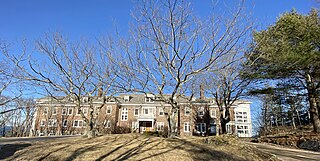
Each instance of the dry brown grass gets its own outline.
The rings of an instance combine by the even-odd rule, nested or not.
[[[93,139],[89,139],[80,137],[73,138],[59,139],[55,141],[41,141],[32,143],[32,145],[25,148],[14,153],[12,156],[5,158],[5,160],[67,160],[109,160],[163,160],[172,161],[177,160],[181,161],[198,160],[217,160],[221,161],[226,160],[269,160],[270,156],[264,156],[259,154],[254,150],[242,145],[234,146],[231,144],[219,145],[205,144],[200,141],[204,138],[195,137],[176,139],[168,139],[157,137],[148,137],[136,134],[121,134],[119,135],[110,135],[98,137]]]

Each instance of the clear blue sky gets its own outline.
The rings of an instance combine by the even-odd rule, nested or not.
[[[133,9],[134,3],[130,0],[1,0],[0,7],[0,39],[2,40],[13,41],[25,38],[30,39],[36,39],[49,32],[57,31],[61,32],[70,38],[75,39],[80,37],[93,38],[98,37],[108,32],[112,32],[114,22],[116,22],[121,32],[126,32],[128,29],[128,24],[131,19],[130,13]],[[262,28],[274,22],[279,14],[289,11],[293,8],[302,13],[306,13],[313,7],[319,7],[319,1],[317,4],[317,0],[247,0],[246,5],[250,10],[256,24]],[[194,6],[194,10],[201,15],[208,15],[210,11],[210,2],[213,0],[193,0]],[[224,1],[220,0],[220,3]]]

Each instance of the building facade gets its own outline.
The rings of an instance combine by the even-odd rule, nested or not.
[[[96,129],[100,134],[107,133],[137,132],[142,133],[148,131],[166,132],[168,125],[167,115],[170,109],[171,105],[157,100],[156,96],[149,94],[124,94],[112,98],[107,101],[103,101],[102,97],[94,97],[89,101],[87,97],[83,97],[80,110],[75,101],[62,97],[58,99],[50,97],[38,99],[36,103],[37,109],[33,122],[33,127],[30,132],[35,135],[71,135],[84,134],[86,126],[86,122],[84,118],[94,118]],[[177,100],[179,108],[176,119],[177,133],[182,136],[201,135],[215,135],[221,127],[220,121],[220,111],[214,101],[207,98],[189,100],[181,98]],[[230,109],[231,120],[226,126],[227,133],[237,135],[240,137],[252,137],[252,127],[250,109],[250,102],[246,101],[237,101]]]

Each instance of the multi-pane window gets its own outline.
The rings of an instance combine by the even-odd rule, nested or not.
[[[248,119],[247,112],[236,112],[236,122],[243,123],[243,122],[246,123],[248,122]]]
[[[185,107],[185,115],[188,116],[190,115],[191,111],[190,112],[190,107]]]
[[[163,131],[164,129],[164,122],[157,122],[157,131]]]
[[[62,108],[62,115],[67,115],[67,108]]]
[[[129,102],[130,100],[130,96],[124,96],[124,102]]]
[[[57,113],[57,108],[54,107],[52,110],[52,115],[56,115]]]
[[[73,111],[73,108],[68,108],[68,115],[72,115]]]
[[[155,96],[151,94],[147,94],[147,96],[145,98],[145,102],[152,103],[154,102]]]
[[[135,108],[134,111],[134,116],[138,116],[139,114],[139,108]]]
[[[109,120],[108,119],[105,123],[105,128],[111,128],[111,121]]]
[[[202,133],[206,132],[206,123],[197,123],[197,126],[196,127],[198,132],[204,132]]]
[[[123,108],[121,114],[121,120],[123,121],[127,121],[128,119],[128,109],[127,108]]]
[[[160,107],[159,110],[159,114],[160,116],[164,115],[164,111],[162,107]]]
[[[67,127],[68,123],[68,121],[67,120],[63,120],[63,127]]]
[[[132,122],[132,129],[135,130],[139,128],[139,122]]]
[[[106,110],[107,114],[111,114],[112,110],[112,106],[107,106],[107,112]]]
[[[226,124],[226,131],[229,135],[230,134],[232,133],[232,128],[230,124]]]
[[[45,126],[46,124],[46,120],[44,119],[42,119],[40,123],[40,126]]]
[[[184,132],[190,132],[190,123],[188,122],[184,122]]]
[[[198,110],[198,116],[204,116],[204,107],[200,107]]]
[[[85,124],[83,124],[83,120],[74,120],[73,125],[73,127],[81,127]]]
[[[48,126],[51,127],[56,127],[57,125],[57,120],[55,119],[49,119],[48,122]]]
[[[82,111],[84,115],[87,115],[88,113],[88,108],[83,108]]]
[[[216,110],[212,109],[211,112],[211,116],[212,118],[216,118]]]
[[[249,134],[249,127],[246,125],[238,125],[237,128],[237,133],[240,134],[244,134],[242,133],[246,134]]]
[[[43,113],[45,115],[49,114],[48,113],[48,109],[49,108],[45,107]]]
[[[149,114],[149,109],[148,108],[144,108],[144,114],[147,115]]]

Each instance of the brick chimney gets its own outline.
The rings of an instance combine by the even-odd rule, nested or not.
[[[203,100],[205,99],[204,92],[204,85],[202,84],[200,84],[200,99]]]
[[[103,93],[103,88],[102,87],[98,89],[98,97],[102,97]]]

